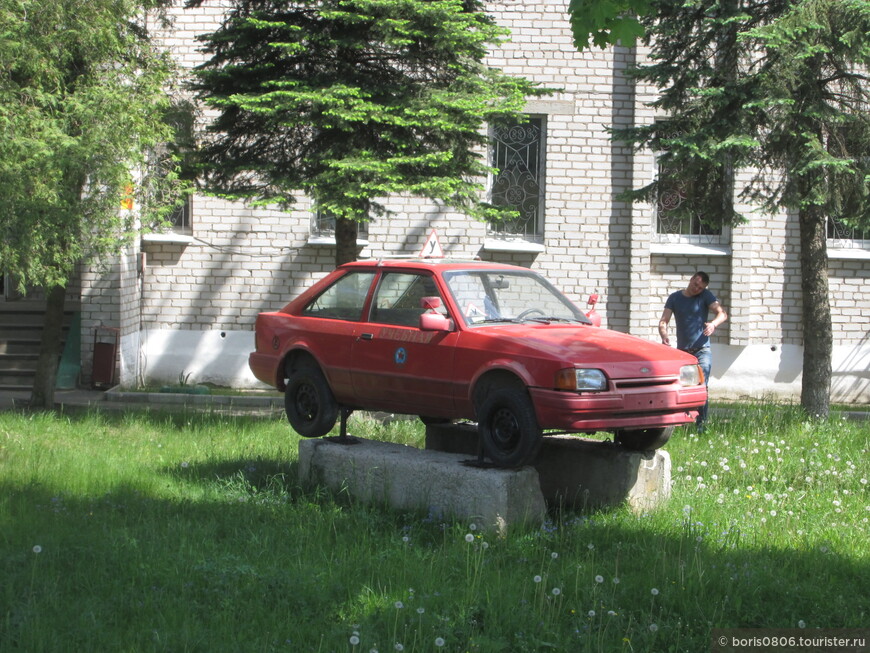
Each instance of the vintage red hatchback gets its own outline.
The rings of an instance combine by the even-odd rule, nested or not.
[[[423,259],[356,262],[342,265],[277,312],[260,313],[256,322],[256,348],[248,362],[256,378],[285,392],[286,413],[291,426],[303,437],[320,437],[330,432],[339,417],[357,409],[419,415],[426,424],[461,419],[476,420],[484,454],[498,466],[517,466],[533,462],[545,432],[577,433],[612,432],[617,443],[632,449],[654,449],[666,443],[675,425],[693,422],[707,395],[703,375],[695,357],[667,346],[592,325],[585,314],[538,273],[522,267],[492,263]]]

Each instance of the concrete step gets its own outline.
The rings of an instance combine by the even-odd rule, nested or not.
[[[42,333],[45,316],[45,303],[41,301],[27,300],[0,302],[0,389],[12,391],[32,388],[36,367],[41,348]],[[75,315],[75,310],[67,310],[64,315],[61,345],[61,352],[65,344],[66,334]]]
[[[27,371],[31,372],[35,371],[39,357],[37,353],[5,353],[0,350],[0,370],[15,372]]]

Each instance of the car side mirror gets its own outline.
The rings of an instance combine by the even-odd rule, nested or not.
[[[435,310],[441,307],[442,303],[441,297],[437,296],[425,296],[420,298],[420,307],[426,310]]]
[[[426,331],[442,331],[447,332],[452,331],[453,325],[451,319],[439,313],[424,313],[420,315],[420,329]]]

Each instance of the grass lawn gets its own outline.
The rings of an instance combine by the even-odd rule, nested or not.
[[[804,421],[796,407],[730,406],[702,437],[680,429],[667,446],[673,462],[673,495],[666,507],[638,516],[625,508],[589,513],[556,513],[541,528],[512,532],[500,539],[469,524],[361,505],[348,496],[298,486],[296,468],[298,438],[284,421],[202,414],[69,414],[5,412],[0,422],[0,651],[202,651],[377,652],[410,651],[709,651],[711,628],[867,628],[870,623],[870,422],[839,418],[820,424]],[[353,434],[421,446],[424,426],[413,420],[390,425],[357,418]]]

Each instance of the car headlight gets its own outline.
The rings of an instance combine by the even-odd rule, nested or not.
[[[696,386],[704,383],[704,377],[702,369],[699,365],[686,365],[681,368],[680,373],[680,382],[682,386]]]
[[[581,391],[603,391],[607,389],[607,381],[606,377],[602,371],[597,369],[588,369],[568,368],[559,371],[556,376],[555,383],[555,387],[560,390]]]

